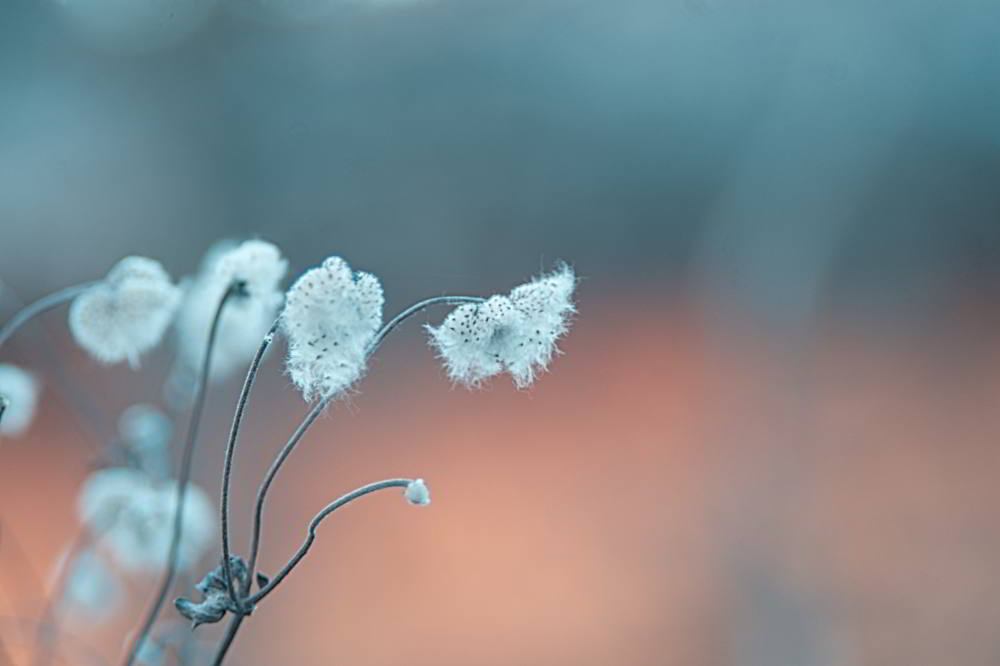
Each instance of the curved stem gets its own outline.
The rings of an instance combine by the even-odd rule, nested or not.
[[[361,487],[339,498],[322,509],[310,522],[308,528],[308,534],[302,545],[281,570],[269,581],[267,585],[247,600],[252,605],[258,603],[275,589],[292,570],[296,567],[309,551],[316,537],[316,531],[320,524],[332,513],[343,506],[364,496],[380,490],[391,488],[405,488],[412,483],[412,479],[396,478],[372,483]]]
[[[336,396],[332,395],[320,400],[306,416],[273,462],[259,488],[255,503],[254,518],[249,555],[247,580],[244,585],[243,596],[247,596],[251,584],[255,577],[255,568],[259,550],[264,506],[267,494],[273,481],[280,469],[311,426]],[[438,296],[422,300],[408,307],[394,317],[377,332],[368,346],[365,356],[365,362],[376,352],[388,335],[409,318],[434,305],[455,305],[486,302],[484,298],[476,296]]]
[[[305,417],[275,459],[265,476],[256,497],[248,566],[248,573],[241,596],[248,597],[251,583],[255,580],[255,571],[261,536],[264,506],[269,489],[281,467],[313,424],[326,408],[335,396],[328,396],[316,404]],[[376,352],[388,335],[409,318],[434,305],[456,305],[486,302],[484,298],[476,296],[439,296],[422,300],[403,310],[381,328],[373,338],[366,352],[366,361]],[[226,654],[246,616],[238,613],[232,619],[213,663],[218,666]],[[295,566],[311,545],[312,535],[300,550],[301,555],[283,569],[281,573],[264,588],[269,592]],[[341,505],[341,498],[318,516],[310,526],[310,535],[324,517]],[[263,599],[262,590],[249,599]],[[228,557],[223,556],[224,567],[228,568]],[[231,577],[227,572],[227,584],[231,585]],[[379,489],[374,488],[362,494]],[[235,439],[232,446],[235,450]]]
[[[72,300],[81,293],[100,282],[92,281],[64,288],[46,296],[28,305],[19,311],[5,324],[0,329],[0,347],[4,344],[16,331],[33,318]]]
[[[238,288],[235,284],[227,288],[216,309],[209,332],[195,400],[190,419],[178,477],[173,528],[167,560],[167,567],[154,601],[137,636],[130,647],[125,663],[128,666],[134,664],[137,655],[154,624],[176,576],[183,525],[183,512],[200,422],[203,413],[211,364],[212,355],[223,310],[230,298],[238,292]]]
[[[246,596],[249,592],[249,588],[255,577],[255,569],[259,548],[262,526],[264,505],[269,489],[280,469],[311,426],[326,408],[332,399],[331,395],[317,403],[302,421],[270,466],[258,490],[255,506],[254,520],[249,555],[247,579],[244,583],[244,588],[241,592],[242,596]]]
[[[310,522],[306,539],[293,556],[268,584],[254,595],[245,599],[251,608],[274,590],[308,553],[316,537],[316,531],[325,518],[341,507],[368,494],[384,489],[396,487],[406,488],[413,481],[401,478],[381,481],[366,485],[343,496],[328,505],[315,516]],[[243,614],[235,614],[231,619],[223,639],[213,661],[213,666],[220,666],[233,642],[244,620],[247,616]]]
[[[220,523],[221,527],[222,559],[224,574],[230,598],[235,602],[238,597],[233,584],[230,560],[229,517],[229,501],[232,467],[240,429],[248,400],[264,355],[272,341],[281,321],[279,317],[274,323],[265,336],[256,353],[250,367],[239,397],[225,453],[221,495]]]
[[[472,296],[449,296],[432,297],[425,299],[414,304],[402,311],[380,329],[370,344],[366,359],[370,357],[378,348],[388,334],[409,318],[432,306],[441,304],[446,305],[456,305],[482,303],[486,301],[484,297]]]

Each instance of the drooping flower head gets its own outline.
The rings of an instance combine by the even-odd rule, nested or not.
[[[514,289],[507,295],[493,296],[483,303],[462,305],[451,312],[439,327],[428,326],[432,344],[440,355],[452,380],[472,386],[504,371],[509,372],[518,388],[525,388],[533,382],[538,372],[545,370],[557,350],[556,342],[568,329],[570,316],[576,311],[572,299],[576,278],[571,268],[564,264],[551,274],[544,275]]]
[[[155,482],[140,471],[125,468],[110,468],[94,472],[84,484],[78,499],[78,513],[99,543],[107,548],[122,567],[130,571],[147,572],[158,570],[166,565],[172,536],[174,515],[177,507],[176,481]],[[215,531],[213,506],[204,492],[194,484],[188,484],[184,506],[183,528],[177,565],[183,570],[193,566],[212,542]]]
[[[30,424],[35,411],[39,392],[38,383],[33,376],[16,366],[7,364],[0,364],[0,413],[0,435],[7,436],[16,436],[25,431]]]
[[[329,257],[319,267],[309,270],[298,279],[289,291],[281,318],[282,329],[288,340],[287,371],[307,401],[333,396],[356,382],[364,372],[367,349],[382,324],[383,290],[377,278],[366,272],[353,272],[348,264],[340,257]]]
[[[175,313],[180,300],[180,292],[159,262],[143,257],[124,258],[114,266],[104,280],[94,285],[75,298],[69,310],[69,328],[76,342],[98,361],[109,364],[127,361],[134,367],[138,364],[140,356],[159,344]]]
[[[189,394],[194,386],[205,353],[211,325],[222,298],[232,284],[240,284],[240,289],[225,305],[220,320],[212,358],[210,378],[220,380],[250,361],[276,317],[283,297],[279,285],[287,270],[287,263],[275,245],[259,240],[250,240],[238,245],[224,243],[210,249],[197,276],[184,282],[184,298],[177,321],[180,358],[171,387],[181,394]]]

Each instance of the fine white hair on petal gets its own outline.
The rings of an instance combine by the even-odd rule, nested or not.
[[[177,488],[176,481],[157,483],[141,472],[125,468],[110,468],[93,473],[83,485],[78,502],[78,510],[81,518],[102,545],[108,549],[120,565],[127,570],[140,572],[157,570],[165,566],[173,530]],[[215,523],[213,505],[203,490],[192,484],[188,484],[184,506],[183,529],[177,565],[183,570],[192,567],[212,542],[215,531]]]
[[[137,365],[141,355],[159,344],[175,313],[180,300],[180,292],[159,262],[143,257],[126,257],[113,267],[105,279],[85,291],[75,298],[69,310],[69,328],[76,342],[98,361],[109,364],[127,361],[133,366]]]
[[[39,391],[38,381],[29,373],[16,366],[8,364],[0,364],[0,400],[3,404],[3,412],[0,416],[0,435],[7,436],[16,436],[24,432],[30,424],[36,408]]]
[[[421,506],[429,505],[431,502],[430,492],[423,479],[416,479],[409,483],[404,492],[405,499],[411,504]]]
[[[304,273],[289,290],[281,318],[282,328],[288,340],[287,371],[307,401],[333,396],[356,382],[364,372],[367,348],[381,326],[384,295],[380,282],[371,274],[352,271],[349,265],[340,257],[330,257],[320,266]]]
[[[85,619],[89,623],[99,623],[109,619],[120,606],[123,598],[123,586],[108,564],[94,548],[87,548],[76,555],[71,561],[67,561],[68,552],[62,556],[57,567],[57,573],[65,567],[69,567],[62,597],[59,601],[59,610],[73,618]]]
[[[439,327],[428,326],[431,342],[443,360],[452,381],[474,386],[504,371],[509,372],[518,388],[525,388],[533,382],[538,372],[546,369],[557,349],[556,342],[568,329],[570,316],[576,311],[572,299],[576,279],[571,268],[563,263],[555,272],[540,277],[511,291],[509,295],[493,296],[483,303],[462,305],[451,312]]]
[[[183,282],[184,296],[176,324],[179,346],[179,363],[171,380],[171,389],[179,395],[178,403],[191,396],[204,357],[211,325],[222,298],[234,279],[245,284],[244,294],[227,302],[220,319],[210,373],[212,380],[221,380],[249,363],[277,316],[283,297],[279,285],[287,269],[287,264],[274,245],[260,241],[248,241],[239,245],[219,244],[209,250],[198,275]]]

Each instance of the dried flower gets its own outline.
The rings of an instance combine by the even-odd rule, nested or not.
[[[135,571],[154,571],[165,567],[172,535],[177,496],[176,481],[155,482],[142,472],[126,468],[108,468],[94,473],[85,482],[78,500],[78,510],[83,521],[114,556],[124,569]],[[183,570],[193,566],[211,542],[215,531],[214,509],[206,494],[196,486],[189,483],[184,508],[183,531],[177,565]]]
[[[333,396],[356,382],[364,373],[367,348],[382,323],[383,291],[378,279],[366,272],[353,272],[347,263],[339,257],[330,257],[319,267],[309,270],[299,278],[288,292],[286,305],[281,318],[282,328],[288,339],[287,371],[307,401]]]
[[[555,271],[516,288],[507,295],[493,296],[484,303],[463,305],[453,310],[439,327],[428,326],[432,344],[436,347],[453,381],[473,386],[505,370],[511,374],[518,389],[530,386],[539,371],[545,370],[557,350],[556,342],[568,330],[569,318],[575,310],[572,298],[576,280],[572,269],[564,264]]]
[[[219,622],[227,612],[239,612],[239,608],[230,596],[225,578],[224,568],[221,564],[206,574],[202,580],[195,586],[202,596],[202,602],[195,602],[182,597],[175,600],[175,607],[183,616],[191,621],[194,629],[201,624]],[[246,562],[238,556],[230,556],[229,563],[235,589],[240,589],[245,585],[249,574]]]
[[[7,364],[0,364],[0,435],[7,436],[17,436],[26,430],[32,420],[36,407],[39,390],[38,383],[33,376],[16,366]]]
[[[159,344],[175,313],[180,300],[180,292],[158,261],[134,256],[123,259],[114,266],[105,279],[85,291],[75,298],[69,310],[69,328],[76,342],[101,363],[112,364],[127,360],[133,367],[137,366],[141,355]]]
[[[283,296],[278,286],[287,269],[287,264],[275,245],[254,239],[238,245],[224,244],[210,249],[197,277],[184,281],[184,298],[177,320],[177,329],[180,348],[180,365],[173,380],[178,391],[189,393],[195,383],[206,349],[208,334],[220,302],[229,287],[235,283],[242,287],[235,298],[230,299],[222,312],[213,354],[210,377],[219,381],[250,361],[277,316]]]
[[[423,479],[415,479],[407,486],[404,492],[405,499],[411,504],[421,506],[425,506],[431,504],[430,492]]]

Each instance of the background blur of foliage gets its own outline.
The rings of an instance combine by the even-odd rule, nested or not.
[[[0,278],[24,299],[100,275],[124,254],[150,254],[177,275],[194,270],[204,248],[217,238],[261,235],[282,247],[297,272],[335,251],[384,279],[390,313],[423,294],[505,290],[562,257],[581,274],[581,319],[549,376],[527,397],[502,388],[472,395],[450,390],[428,356],[387,351],[357,399],[313,436],[312,460],[289,472],[271,563],[297,543],[306,516],[332,494],[324,469],[365,480],[417,463],[436,491],[434,509],[417,520],[380,504],[330,530],[342,536],[253,623],[280,627],[288,642],[249,632],[236,663],[473,664],[682,664],[797,665],[996,663],[1000,660],[997,507],[1000,371],[1000,4],[992,0],[622,0],[445,0],[339,3],[226,0],[203,16],[179,11],[163,20],[120,19],[120,2],[7,0],[0,5]],[[72,499],[88,459],[61,421],[65,404],[48,407],[48,426],[0,451],[3,507],[15,505],[24,547],[45,569],[72,528]],[[117,409],[138,393],[155,400],[156,379],[100,371],[70,350],[54,316],[51,329],[61,359]],[[259,429],[259,446],[272,447],[302,408],[275,379],[261,410],[281,421]],[[217,396],[208,438],[224,432],[234,388]],[[207,446],[201,482],[213,493],[219,450]],[[22,340],[12,359],[29,364],[48,353]],[[44,507],[26,503],[42,478],[51,490]],[[115,655],[123,628],[94,639]],[[52,449],[64,452],[67,469],[47,468]],[[421,554],[407,558],[398,551],[416,540]],[[252,486],[258,469],[248,461],[243,482]]]

